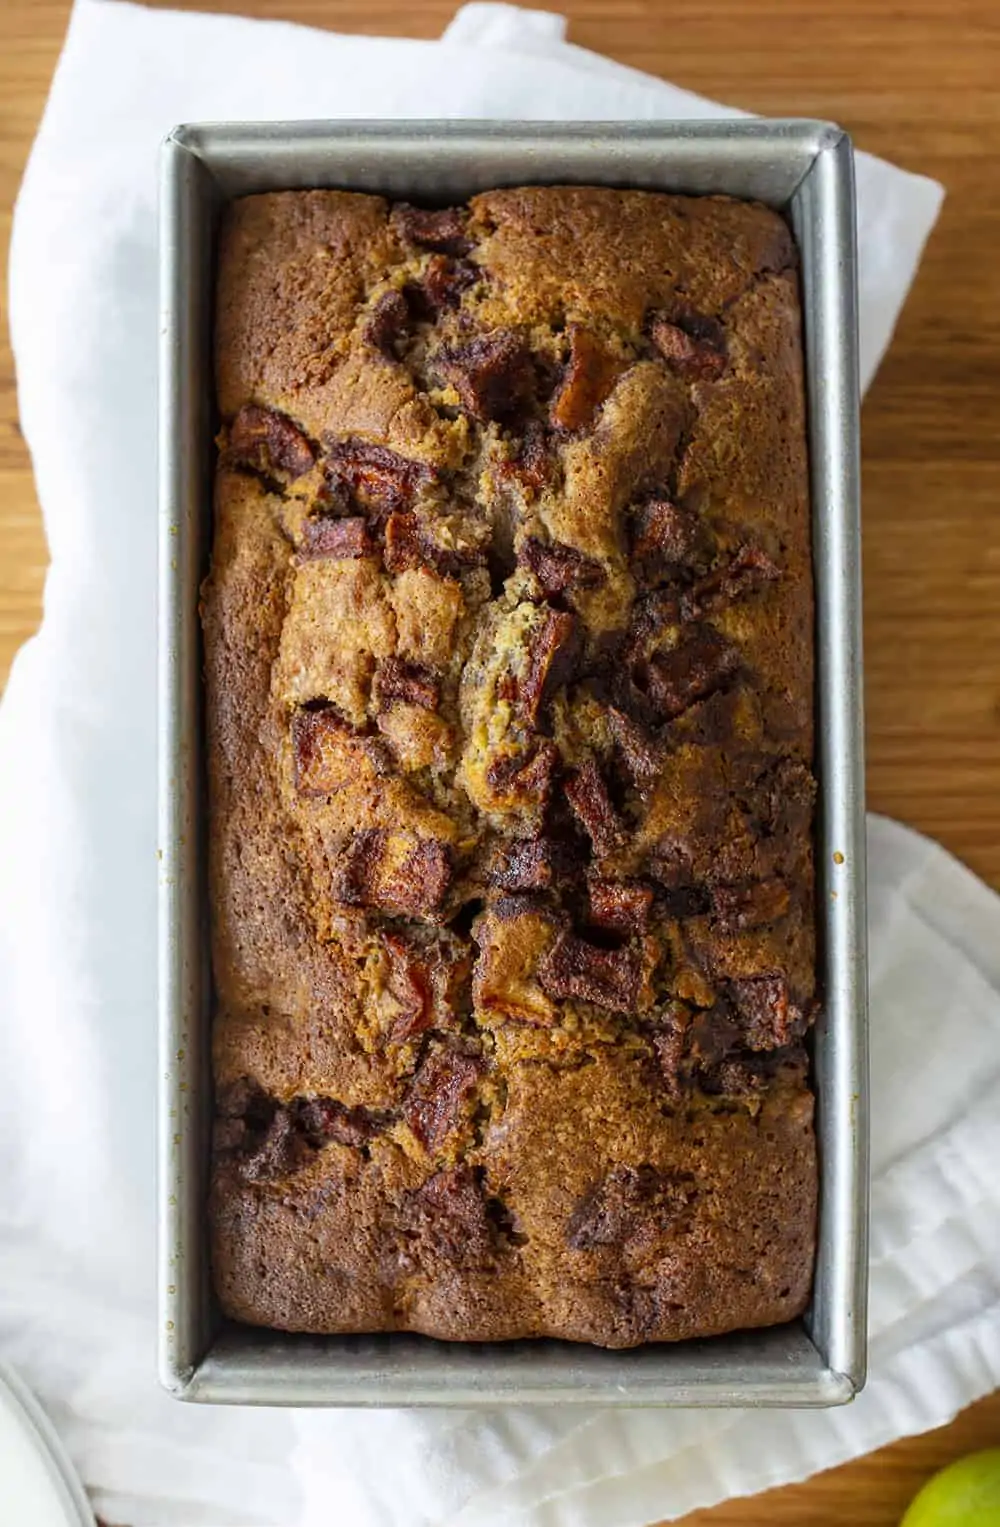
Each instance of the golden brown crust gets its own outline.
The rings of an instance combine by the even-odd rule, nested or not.
[[[465,207],[432,213],[342,192],[282,193],[235,202],[222,229],[217,341],[220,446],[213,567],[204,589],[218,1109],[212,1203],[215,1281],[224,1310],[243,1321],[305,1331],[413,1330],[463,1340],[546,1335],[619,1347],[773,1323],[802,1311],[812,1278],[816,1186],[812,1104],[801,1043],[815,1002],[812,861],[812,598],[798,292],[791,235],[777,214],[744,203],[581,188],[527,188],[486,193]]]

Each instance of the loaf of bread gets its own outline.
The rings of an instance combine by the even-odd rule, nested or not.
[[[214,1280],[223,1311],[242,1322],[313,1333],[406,1330],[459,1341],[547,1335],[619,1348],[781,1322],[801,1312],[809,1296],[815,1240],[816,1164],[805,1035],[814,1009],[812,585],[799,300],[793,239],[779,214],[755,204],[608,189],[531,187],[480,194],[466,206],[436,211],[333,190],[251,196],[230,206],[221,236],[216,351],[220,430],[212,568],[204,589],[214,971],[216,1120],[211,1208]]]

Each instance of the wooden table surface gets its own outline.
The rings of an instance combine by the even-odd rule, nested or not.
[[[710,95],[764,114],[817,116],[842,122],[862,147],[942,180],[949,194],[893,345],[864,408],[864,482],[869,803],[934,835],[991,883],[1000,886],[1000,239],[1000,8],[989,0],[908,0],[905,6],[862,0],[567,0],[571,40]],[[691,1516],[688,1527],[830,1527],[848,1521],[860,1527],[889,1527],[926,1474],[964,1451],[1000,1442],[1000,1393],[970,1409],[947,1429],[897,1445],[807,1483]],[[27,452],[18,427],[12,361],[4,323],[0,343],[0,685],[19,644],[37,625],[46,555]],[[0,13],[0,233],[4,263],[13,201],[65,29],[69,0],[1,0]],[[340,30],[436,36],[455,8],[451,0],[216,0],[212,8],[291,19]]]

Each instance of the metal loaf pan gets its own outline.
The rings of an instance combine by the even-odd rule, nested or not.
[[[856,269],[852,149],[844,132],[824,122],[740,120],[654,124],[408,123],[311,123],[185,126],[172,132],[163,147],[161,248],[160,589],[160,1301],[159,1363],[162,1381],[178,1397],[203,1402],[334,1405],[570,1403],[821,1406],[847,1402],[864,1381],[867,1251],[866,980],[860,612]],[[804,1321],[758,1333],[616,1353],[553,1341],[467,1346],[408,1336],[299,1338],[223,1323],[210,1294],[204,1216],[211,1100],[198,590],[210,542],[213,429],[211,326],[214,238],[221,206],[232,197],[273,189],[335,186],[445,204],[493,186],[531,182],[604,184],[759,199],[787,212],[797,237],[802,262],[817,601],[819,818],[817,848],[823,1012],[814,1036],[822,1178],[819,1251],[812,1306]]]

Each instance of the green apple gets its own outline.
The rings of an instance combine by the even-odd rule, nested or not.
[[[904,1515],[900,1527],[1000,1527],[1000,1448],[992,1448],[956,1461],[931,1478],[917,1495]]]

